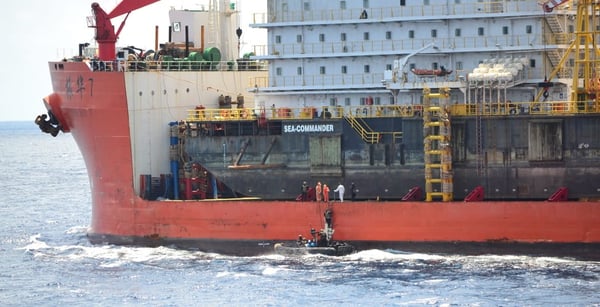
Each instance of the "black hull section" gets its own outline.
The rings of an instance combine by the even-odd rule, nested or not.
[[[345,243],[353,246],[357,251],[374,249],[387,250],[393,253],[433,253],[445,255],[466,255],[470,256],[485,255],[516,255],[565,257],[581,260],[596,261],[600,260],[600,244],[596,243],[525,243],[500,241],[480,242],[395,242],[375,241],[371,242],[359,241],[349,241]],[[274,247],[276,243],[283,243],[291,245],[296,244],[296,240],[283,242],[279,241],[229,240],[195,239],[181,239],[138,237],[121,236],[94,234],[87,234],[91,244],[109,244],[129,246],[146,246],[151,247],[166,246],[190,250],[197,250],[205,252],[244,257],[275,254]]]
[[[381,137],[372,144],[367,141],[344,119],[312,119],[301,121],[268,121],[268,127],[259,127],[256,121],[231,122],[221,123],[223,129],[206,131],[186,138],[186,151],[192,160],[202,165],[217,179],[234,192],[235,196],[250,196],[265,199],[293,199],[299,196],[302,182],[306,181],[313,186],[319,181],[328,185],[333,190],[340,182],[346,186],[345,198],[350,199],[349,185],[354,182],[358,188],[357,199],[400,199],[413,187],[424,187],[423,121],[419,117],[409,118],[365,118],[363,123],[373,131],[381,132]],[[600,118],[591,116],[538,118],[530,116],[517,116],[489,117],[481,119],[481,129],[477,129],[476,118],[463,117],[452,119],[453,190],[455,199],[462,199],[477,186],[483,186],[487,200],[545,200],[561,187],[567,187],[569,199],[600,199],[600,133]]]

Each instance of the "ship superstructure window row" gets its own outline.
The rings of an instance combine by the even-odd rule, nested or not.
[[[504,14],[512,12],[539,12],[540,8],[536,1],[506,1],[488,0],[484,1],[472,0],[453,1],[443,0],[432,0],[412,1],[407,4],[405,0],[395,1],[386,1],[388,6],[381,6],[377,8],[371,8],[368,0],[362,3],[343,1],[336,2],[330,1],[315,0],[300,2],[282,2],[280,11],[270,14],[268,21],[274,22],[304,22],[308,21],[333,20],[370,19],[377,20],[393,18],[403,19],[414,17],[433,17],[438,16],[478,14],[485,18],[491,14]],[[364,12],[366,16],[362,17]]]

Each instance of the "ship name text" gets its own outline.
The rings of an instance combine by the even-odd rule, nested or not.
[[[284,125],[283,128],[283,132],[286,133],[300,133],[323,132],[334,132],[334,125],[332,124],[298,124],[294,125]]]

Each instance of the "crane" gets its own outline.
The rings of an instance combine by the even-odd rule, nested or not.
[[[552,12],[554,8],[567,2],[571,0],[550,0],[543,3],[542,4],[543,10],[548,13]]]
[[[597,27],[599,21],[596,0],[579,0],[577,4],[577,10],[574,35],[573,39],[569,46],[566,50],[558,64],[547,78],[541,84],[542,88],[535,97],[535,101],[539,101],[541,96],[547,97],[548,86],[553,78],[558,75],[568,61],[573,58],[572,79],[569,110],[573,111],[577,110],[578,102],[594,100],[596,104],[600,104],[600,51],[595,41],[599,34]],[[567,2],[570,0],[550,0],[542,5],[545,11],[551,10],[557,6]],[[580,77],[582,80],[582,87],[580,84]]]
[[[116,56],[115,50],[116,42],[128,16],[133,11],[159,1],[160,0],[123,0],[108,14],[102,9],[98,3],[94,2],[91,6],[94,17],[94,24],[89,27],[96,27],[96,34],[95,38],[98,44],[99,58],[102,61],[107,61],[114,60]],[[126,16],[116,32],[110,19],[120,16],[126,14]]]
[[[397,76],[399,72],[403,72],[403,76],[407,73],[403,71],[409,59],[413,56],[427,49],[432,47],[436,49],[437,49],[435,43],[436,42],[431,42],[423,47],[399,59],[394,61],[393,74],[393,80],[397,80]],[[405,79],[405,77],[402,78]]]

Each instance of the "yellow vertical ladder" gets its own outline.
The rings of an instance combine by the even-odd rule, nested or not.
[[[425,185],[426,201],[431,202],[434,197],[443,199],[441,201],[453,201],[453,181],[451,139],[451,134],[449,112],[449,100],[450,92],[449,88],[441,88],[439,93],[432,93],[428,87],[423,89],[424,153],[425,177]],[[437,103],[433,103],[431,99],[437,99]],[[439,189],[434,189],[434,185],[439,186]]]

